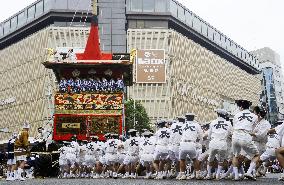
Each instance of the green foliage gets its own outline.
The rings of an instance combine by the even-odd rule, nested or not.
[[[125,103],[125,117],[126,131],[128,131],[130,129],[135,128],[137,130],[141,133],[142,129],[150,129],[150,120],[147,113],[145,108],[144,107],[139,101],[135,101],[135,110],[134,107],[134,101],[132,98]],[[134,114],[135,116],[135,121],[137,121],[137,123],[134,128],[134,126]]]

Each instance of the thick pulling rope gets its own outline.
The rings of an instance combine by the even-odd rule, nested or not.
[[[88,14],[89,16],[90,9],[92,6],[92,2],[91,2],[88,8],[88,9],[87,13],[85,17],[84,24],[83,26],[85,27],[86,25]]]

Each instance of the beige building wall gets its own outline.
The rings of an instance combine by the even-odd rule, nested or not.
[[[167,62],[167,82],[164,84],[136,84],[128,89],[128,96],[142,102],[145,106],[150,116],[153,120],[160,118],[173,118],[179,115],[183,115],[187,112],[194,112],[197,116],[197,120],[201,122],[206,122],[215,118],[215,108],[224,108],[224,102],[233,103],[235,99],[246,98],[252,101],[256,106],[259,101],[259,95],[261,91],[260,80],[257,76],[251,75],[234,65],[203,47],[177,32],[172,30],[162,29],[152,29],[146,30],[136,29],[132,29],[128,31],[128,52],[132,49],[165,49]]]
[[[66,47],[66,46],[79,47],[84,47],[89,33],[89,29],[83,28],[70,28],[48,27],[4,49],[0,51],[0,101],[15,98],[14,102],[0,106],[0,128],[8,127],[10,132],[19,132],[24,121],[30,122],[30,135],[35,136],[38,127],[47,125],[49,120],[52,124],[52,109],[53,104],[52,99],[53,95],[52,94],[55,87],[55,79],[53,73],[42,65],[42,62],[46,61],[47,53],[47,48]],[[7,139],[11,134],[0,133],[0,139]]]

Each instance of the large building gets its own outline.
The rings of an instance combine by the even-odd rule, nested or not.
[[[133,50],[152,50],[161,49],[165,50],[166,72],[166,79],[164,83],[138,83],[127,89],[128,98],[132,98],[143,103],[152,120],[160,118],[171,118],[189,112],[195,112],[198,121],[205,122],[215,118],[215,108],[222,107],[234,112],[235,108],[234,99],[245,98],[251,100],[255,105],[259,103],[259,96],[261,89],[258,60],[243,48],[189,10],[174,0],[98,0],[99,6],[100,41],[102,50],[109,52],[129,52]],[[55,86],[54,78],[51,72],[45,69],[41,63],[46,60],[46,48],[67,47],[84,47],[88,36],[89,17],[91,8],[91,0],[39,0],[0,24],[0,46],[1,50],[0,69],[1,82],[0,89],[1,102],[0,107],[0,127],[8,127],[12,131],[17,130],[24,120],[30,121],[32,136],[36,133],[36,128],[52,120],[52,93]],[[7,136],[1,134],[2,138]]]
[[[276,52],[271,49],[267,47],[250,52],[252,53],[259,59],[260,63],[260,68],[262,71],[262,77],[263,75],[262,84],[262,89],[261,100],[263,105],[267,107],[268,111],[268,118],[270,122],[274,124],[275,123],[279,120],[284,118],[284,80],[281,67],[280,56]]]

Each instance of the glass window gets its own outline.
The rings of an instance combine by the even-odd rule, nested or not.
[[[155,1],[153,0],[143,0],[143,12],[154,12],[155,5]]]
[[[231,45],[232,53],[236,55],[236,44],[232,42]]]
[[[226,47],[228,51],[231,51],[231,42],[228,38],[226,41]]]
[[[142,12],[142,2],[144,1],[140,0],[132,0],[131,3],[131,11],[138,12]]]
[[[4,23],[4,35],[5,35],[10,32],[10,21],[8,21]]]
[[[185,21],[188,26],[192,27],[193,17],[192,18],[192,13],[188,11],[185,11],[185,17],[186,17]]]
[[[3,35],[3,24],[1,24],[0,27],[0,37],[4,36]]]
[[[29,21],[33,19],[34,19],[35,13],[35,6],[33,6],[29,8],[28,11],[28,15],[27,18],[28,16],[28,21]]]
[[[185,11],[183,7],[179,6],[178,7],[178,17],[181,21],[185,21]]]
[[[239,50],[237,44],[235,44],[235,55],[239,56],[238,55],[239,51],[237,50]]]
[[[207,27],[208,27],[206,23],[202,21],[201,22],[201,30],[203,35],[207,37]]]
[[[225,39],[224,35],[221,34],[220,36],[220,40],[221,46],[225,48]]]
[[[242,48],[240,51],[240,55],[242,59],[246,59],[244,58],[245,52]]]
[[[213,41],[214,29],[213,31],[212,27],[208,27],[208,38]]]
[[[155,11],[158,12],[167,12],[167,9],[168,1],[162,0],[156,0],[155,3]]]
[[[36,10],[35,17],[36,17],[42,14],[43,12],[43,1],[41,1],[37,3],[36,6]]]
[[[129,11],[130,11],[131,0],[126,0],[126,10]],[[46,1],[47,0],[45,0],[45,1]]]
[[[55,4],[54,0],[44,0],[44,12],[48,12],[51,8],[52,10],[53,4]]]
[[[17,27],[17,16],[16,16],[12,18],[11,21],[11,30],[15,30]]]
[[[195,16],[194,15],[193,24],[193,28],[200,33],[201,33],[201,22],[199,18]]]
[[[176,2],[172,1],[171,0],[170,6],[170,10],[171,14],[175,17],[177,17],[178,6],[177,6]]]
[[[215,44],[216,42],[219,46],[221,42],[220,41],[220,32],[219,34],[216,30],[214,34],[214,38]]]
[[[21,26],[25,24],[27,19],[26,15],[26,11],[23,12],[22,11],[19,15],[18,13],[18,26]]]

